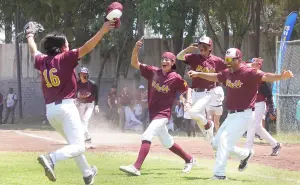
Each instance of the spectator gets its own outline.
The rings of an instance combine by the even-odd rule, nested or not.
[[[120,106],[119,110],[120,120],[120,126],[123,132],[126,129],[135,129],[138,127],[136,126],[142,125],[142,122],[137,119],[132,111],[130,107],[132,104],[132,97],[128,91],[128,87],[126,86],[125,86],[122,91],[119,97]]]
[[[15,93],[13,92],[13,88],[9,88],[9,92],[5,98],[4,101],[6,109],[6,114],[5,118],[3,122],[3,124],[6,124],[9,116],[11,115],[11,124],[14,124],[14,117],[15,109],[17,102],[17,97]]]
[[[108,120],[112,122],[113,125],[117,126],[118,122],[119,115],[118,114],[118,108],[117,91],[117,87],[116,85],[112,85],[110,92],[108,94],[107,101],[108,109],[109,107],[108,114]]]
[[[4,102],[2,93],[0,93],[0,124],[2,124],[2,118],[4,106],[3,107],[3,102]]]
[[[179,131],[183,131],[184,130],[183,125],[183,118],[184,114],[183,105],[180,101],[181,100],[177,100],[176,103],[175,109],[176,115],[176,119],[175,123],[177,128]]]
[[[145,89],[144,85],[140,85],[139,88],[139,95],[141,100],[142,110],[142,116],[141,120],[143,124],[143,130],[145,131],[147,129],[148,125],[149,110],[148,109],[148,91],[146,90]]]

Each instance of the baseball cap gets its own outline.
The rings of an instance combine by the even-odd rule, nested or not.
[[[207,45],[212,46],[212,41],[210,37],[204,36],[200,38],[197,42],[198,44],[202,43],[207,44]]]
[[[162,58],[164,58],[175,61],[176,63],[176,56],[171,52],[165,52],[162,54]],[[174,70],[176,70],[176,64],[174,64],[171,69]]]
[[[144,85],[140,85],[139,88],[140,89],[144,89],[145,88]]]
[[[242,58],[243,57],[242,53],[239,49],[235,48],[231,48],[227,50],[226,53],[225,58]]]
[[[122,15],[123,8],[122,4],[121,4],[118,2],[113,2],[107,9],[105,17],[105,22],[110,21],[108,20],[113,20],[117,21],[115,23],[115,28],[119,28],[121,23],[120,18]]]
[[[88,69],[86,67],[82,67],[80,71],[80,73],[89,73]]]

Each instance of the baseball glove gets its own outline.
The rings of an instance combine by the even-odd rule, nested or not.
[[[26,36],[27,37],[29,35],[35,35],[36,33],[40,33],[44,31],[45,30],[43,26],[39,23],[31,21],[27,23],[24,27],[24,33]]]

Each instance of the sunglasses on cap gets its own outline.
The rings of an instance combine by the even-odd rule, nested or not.
[[[172,61],[172,59],[167,58],[163,57],[162,59],[161,57],[161,61],[165,61],[163,60],[168,61]]]

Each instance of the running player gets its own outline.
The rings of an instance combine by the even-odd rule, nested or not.
[[[35,31],[34,24],[30,22],[28,28],[26,30],[26,36],[31,54],[35,59],[34,66],[42,75],[42,88],[46,106],[46,111],[47,117],[51,125],[60,133],[64,136],[68,143],[68,145],[48,154],[39,156],[38,160],[45,170],[45,175],[52,181],[56,181],[54,169],[55,164],[60,161],[72,158],[74,158],[82,173],[85,184],[88,185],[93,184],[94,178],[97,174],[98,169],[94,166],[90,167],[84,155],[85,149],[83,127],[80,121],[80,116],[74,101],[77,88],[76,74],[74,69],[78,64],[78,59],[92,51],[92,50],[109,30],[114,28],[114,21],[107,21],[95,35],[80,48],[71,50],[69,48],[69,44],[66,37],[62,34],[54,33],[48,34],[43,40],[43,47],[47,54],[43,54],[37,50],[37,47],[34,38]]]
[[[171,115],[171,109],[176,98],[177,92],[184,92],[188,89],[187,84],[180,75],[175,72],[176,66],[175,67],[176,56],[170,52],[163,53],[161,61],[161,68],[159,68],[142,64],[138,61],[138,50],[143,44],[142,40],[139,40],[134,47],[131,60],[131,65],[140,70],[143,77],[148,80],[148,96],[149,114],[151,123],[143,134],[142,137],[142,144],[136,161],[134,165],[124,166],[120,166],[120,170],[129,174],[137,176],[141,175],[140,169],[145,159],[149,152],[152,140],[154,136],[158,136],[163,146],[182,158],[185,162],[183,172],[188,173],[196,163],[195,159],[184,151],[179,145],[175,143],[172,137],[168,132],[166,124],[168,123]]]
[[[192,98],[189,92],[187,95],[187,100],[191,106],[188,110],[190,117],[195,120],[202,129],[204,124],[206,134],[206,138],[211,141],[213,136],[214,124],[212,120],[207,120],[205,112],[212,102],[215,106],[216,99],[220,99],[216,93],[216,83],[204,79],[198,78],[193,78],[191,88],[193,89]],[[177,55],[177,59],[182,61],[190,66],[191,70],[202,72],[206,72],[211,73],[219,72],[225,69],[224,61],[220,58],[211,54],[213,46],[213,42],[209,37],[203,36],[199,40],[196,44],[194,44],[183,50]]]
[[[78,102],[79,111],[81,118],[82,123],[84,127],[84,134],[85,138],[84,138],[86,143],[91,144],[92,141],[91,136],[88,130],[89,121],[92,115],[94,109],[96,113],[99,113],[98,98],[98,87],[95,83],[95,82],[89,79],[89,72],[87,68],[86,67],[82,67],[80,71],[79,76],[80,80],[77,82],[78,88],[77,92],[77,96],[76,98]]]
[[[188,71],[188,75],[192,78],[202,78],[214,82],[220,82],[226,85],[227,98],[226,105],[229,114],[217,133],[212,143],[214,149],[217,150],[216,157],[216,162],[214,170],[214,175],[212,179],[219,180],[225,180],[226,178],[225,170],[229,154],[238,157],[241,161],[239,167],[238,166],[239,171],[244,171],[247,167],[249,159],[254,155],[254,150],[244,149],[235,146],[236,143],[246,130],[247,130],[249,123],[254,121],[254,112],[255,108],[254,106],[259,84],[263,81],[272,82],[291,78],[293,75],[291,71],[283,71],[281,74],[265,73],[259,70],[246,66],[242,61],[242,53],[239,49],[233,48],[226,50],[225,63],[229,68],[219,73],[208,73],[192,71]]]

